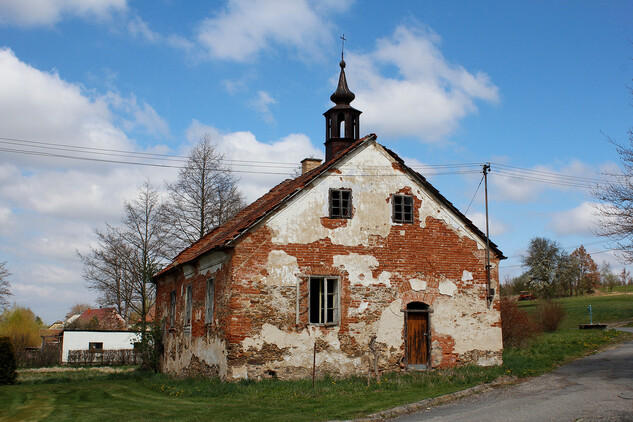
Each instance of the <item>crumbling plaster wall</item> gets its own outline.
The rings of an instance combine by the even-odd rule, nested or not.
[[[502,347],[498,301],[487,306],[484,243],[448,209],[435,201],[432,195],[406,175],[378,144],[370,144],[348,158],[340,167],[305,190],[281,210],[236,243],[230,266],[232,285],[229,306],[232,312],[226,327],[227,379],[273,375],[286,378],[306,377],[312,372],[313,351],[317,350],[317,372],[341,375],[366,373],[369,342],[374,335],[379,349],[379,366],[383,369],[399,368],[404,352],[404,309],[409,302],[418,301],[431,305],[431,363],[433,367],[470,363],[485,365],[500,364]],[[311,275],[340,275],[340,323],[334,326],[315,326],[307,323],[307,278]],[[328,192],[330,188],[352,188],[353,219],[328,219]],[[415,224],[392,224],[390,195],[395,193],[407,193],[414,196]],[[498,259],[493,257],[493,288],[498,288]]]
[[[179,376],[209,376],[225,378],[227,373],[226,347],[224,327],[229,316],[228,299],[228,284],[226,263],[230,260],[226,252],[213,252],[203,256],[191,264],[185,265],[160,278],[157,282],[157,314],[164,325],[163,340],[164,351],[161,366],[162,371]],[[210,322],[206,321],[206,284],[209,278],[214,278],[215,296],[214,314]],[[192,318],[190,327],[184,327],[186,287],[191,284],[193,289]],[[170,295],[172,290],[176,291],[176,313],[174,326],[169,326],[169,313]]]

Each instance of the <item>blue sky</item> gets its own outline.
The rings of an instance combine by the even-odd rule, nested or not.
[[[120,220],[123,200],[133,199],[136,187],[149,177],[157,186],[174,178],[175,169],[99,162],[10,152],[6,149],[40,151],[32,142],[69,145],[74,149],[84,147],[184,155],[203,133],[210,133],[226,159],[256,161],[260,163],[233,162],[247,198],[253,200],[293,172],[292,164],[308,156],[323,156],[324,117],[337,80],[342,34],[346,36],[345,54],[349,86],[357,94],[353,105],[361,110],[361,133],[377,133],[379,142],[395,151],[430,180],[454,204],[483,228],[483,189],[478,190],[481,163],[492,162],[489,182],[491,237],[510,258],[502,264],[502,278],[520,273],[520,257],[533,236],[547,236],[570,249],[584,243],[599,264],[604,259],[621,268],[608,243],[592,234],[593,210],[589,185],[619,163],[614,148],[605,141],[605,134],[625,143],[631,123],[631,98],[627,89],[633,76],[632,3],[628,1],[489,2],[244,0],[205,2],[106,0],[0,0],[0,137],[29,141],[10,144],[0,138],[0,261],[8,261],[15,302],[30,307],[48,322],[61,318],[75,302],[94,302],[95,295],[84,287],[76,251],[86,251],[95,229]]]

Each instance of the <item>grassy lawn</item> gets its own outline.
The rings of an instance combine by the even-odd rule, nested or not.
[[[599,322],[633,319],[633,295],[606,296],[562,299],[568,311],[568,317],[560,331],[541,335],[526,349],[505,349],[503,366],[491,368],[470,367],[405,374],[385,374],[379,384],[374,381],[368,386],[366,378],[334,379],[321,379],[313,390],[311,381],[289,381],[267,380],[259,382],[224,383],[213,379],[176,380],[160,374],[148,374],[136,372],[104,373],[86,369],[53,373],[21,372],[18,385],[0,387],[0,421],[70,420],[99,421],[114,419],[139,420],[283,420],[289,421],[347,419],[361,416],[399,405],[460,390],[507,375],[522,377],[537,375],[549,371],[559,365],[599,349],[605,345],[631,339],[631,335],[614,331],[579,330],[575,328],[587,318],[586,307],[590,302],[594,310],[594,321]],[[524,303],[527,309],[535,309],[534,303]]]

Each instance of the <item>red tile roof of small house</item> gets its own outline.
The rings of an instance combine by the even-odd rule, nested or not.
[[[248,230],[304,188],[311,182],[329,170],[351,152],[366,143],[377,140],[376,134],[370,134],[356,141],[334,158],[303,174],[294,179],[286,179],[280,183],[254,202],[247,206],[226,222],[211,231],[178,254],[173,261],[154,276],[154,282],[156,277],[168,272],[180,265],[185,264],[212,250],[231,246],[231,242]],[[408,173],[435,196],[439,202],[446,206],[459,216],[468,227],[485,241],[486,235],[478,228],[420,174],[408,167],[396,153],[381,145],[389,155],[393,157],[401,166],[403,171]],[[502,259],[506,258],[496,245],[491,240],[490,245],[491,249]]]

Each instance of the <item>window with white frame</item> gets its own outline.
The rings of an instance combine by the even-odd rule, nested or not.
[[[339,279],[336,277],[329,277],[313,276],[309,278],[309,322],[312,324],[338,324],[339,320]]]
[[[392,204],[393,210],[392,214],[393,222],[398,223],[413,223],[413,197],[410,195],[397,194],[392,196]]]
[[[214,303],[214,279],[212,278],[207,280],[206,291],[206,296],[205,319],[205,323],[210,323],[213,321]]]
[[[184,324],[185,328],[189,328],[191,326],[192,318],[192,307],[193,291],[192,286],[190,283],[186,288],[185,303]]]
[[[169,316],[169,324],[170,328],[175,326],[176,304],[176,290],[172,290],[170,294]]]

